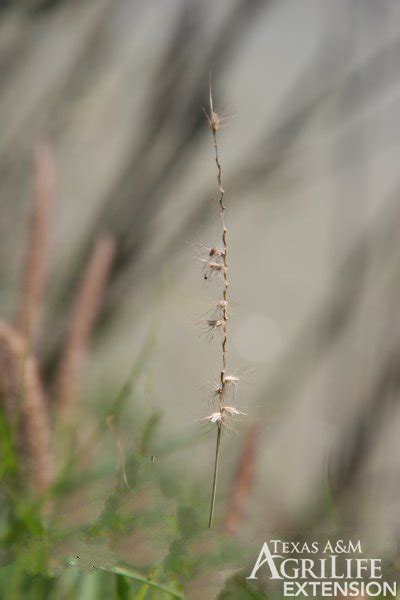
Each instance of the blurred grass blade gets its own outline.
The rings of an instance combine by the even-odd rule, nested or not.
[[[97,600],[102,597],[101,573],[96,572],[84,575],[80,580],[78,589],[75,592],[75,596],[77,600]]]
[[[134,597],[134,600],[144,600],[146,596],[148,589],[149,591],[149,587],[147,584],[143,584],[137,592]]]
[[[120,600],[131,600],[130,587],[129,580],[125,575],[115,574],[116,586],[116,597]]]
[[[161,412],[155,410],[152,414],[147,421],[144,428],[140,444],[140,450],[142,455],[146,455],[148,451],[152,441],[157,428],[161,420]]]
[[[155,346],[157,334],[157,323],[153,323],[140,351],[132,366],[131,370],[127,379],[114,400],[112,405],[108,413],[113,416],[118,417],[122,411],[134,388],[137,380],[143,371],[146,364]]]
[[[13,436],[13,432],[8,425],[3,411],[0,409],[0,447],[1,451],[0,472],[0,481],[7,474],[15,472],[18,467],[18,459],[15,450],[15,446]]]
[[[129,567],[120,566],[116,566],[98,567],[94,566],[94,568],[116,574],[149,586],[161,592],[168,594],[174,598],[184,599],[184,595],[180,592],[164,586],[154,581],[148,579],[144,576],[135,570]]]

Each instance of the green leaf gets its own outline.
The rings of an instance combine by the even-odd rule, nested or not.
[[[89,574],[85,574],[80,580],[78,588],[76,593],[76,597],[80,600],[97,600],[103,597],[104,591],[101,585],[101,573],[97,572],[94,572]]]
[[[134,597],[134,600],[144,600],[146,596],[149,589],[149,587],[147,584],[143,584],[140,588],[136,593]]]
[[[124,575],[117,574],[115,575],[116,587],[116,595],[119,600],[130,600],[131,596],[131,590],[128,578]]]
[[[13,428],[8,425],[5,416],[4,411],[0,410],[0,448],[1,452],[0,473],[0,480],[7,474],[16,472],[18,468],[18,460],[16,450],[15,452],[14,433]]]
[[[150,443],[151,443],[158,425],[159,425],[161,418],[161,412],[155,411],[149,418],[146,423],[143,432],[140,445],[140,450],[142,455],[146,455],[149,449]]]
[[[129,567],[121,566],[116,566],[98,567],[93,564],[93,568],[124,576],[137,582],[145,584],[159,591],[167,594],[174,598],[184,599],[183,593],[179,592],[147,578],[143,575],[137,571]]]

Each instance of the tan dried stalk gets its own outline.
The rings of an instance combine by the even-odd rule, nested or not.
[[[217,135],[220,125],[220,119],[217,113],[214,109],[211,86],[210,83],[209,103],[210,101],[210,113],[208,119],[213,136],[215,159],[217,170],[217,178],[219,193],[219,201],[220,211],[222,248],[221,255],[223,268],[222,271],[223,275],[222,310],[221,309],[223,339],[222,337],[222,366],[220,374],[219,409],[220,419],[216,421],[217,427],[217,432],[216,449],[213,474],[213,479],[209,520],[208,527],[212,526],[216,494],[217,486],[221,436],[226,395],[226,387],[227,383],[225,378],[227,366],[228,319],[228,290],[229,286],[228,273],[228,263],[227,256],[228,252],[227,235],[227,230],[225,220],[225,214],[226,208],[224,203],[225,191],[223,187],[222,167],[220,162]]]
[[[29,230],[29,239],[26,252],[21,298],[17,316],[17,326],[25,338],[29,347],[34,348],[37,342],[39,332],[42,308],[48,269],[48,248],[50,229],[51,213],[54,191],[54,168],[51,150],[46,142],[41,141],[36,144],[34,151],[35,188],[34,202]]]
[[[80,285],[72,311],[65,349],[60,364],[58,379],[58,400],[62,418],[69,419],[76,404],[79,393],[79,386],[82,371],[93,329],[99,311],[115,253],[115,240],[110,234],[103,234],[97,239]]]
[[[25,339],[18,331],[4,322],[0,322],[0,383],[1,403],[10,426],[14,423],[18,423],[17,434],[17,441],[21,455],[25,457],[28,470],[28,476],[33,488],[39,493],[45,492],[53,482],[55,473],[53,455],[51,449],[51,431],[48,416],[47,401],[40,378],[37,364],[33,356],[28,353]]]
[[[227,509],[223,526],[223,532],[229,535],[233,535],[236,533],[246,517],[246,512],[254,485],[256,468],[257,455],[260,432],[260,427],[258,423],[253,423],[248,430],[244,442],[237,464],[233,480],[229,504]]]

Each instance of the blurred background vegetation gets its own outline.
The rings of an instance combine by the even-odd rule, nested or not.
[[[255,598],[275,597],[265,582],[249,587],[244,578],[266,538],[309,539],[330,533],[363,540],[375,555],[393,560],[400,524],[399,430],[400,316],[398,120],[398,68],[400,56],[400,5],[389,0],[220,0],[150,0],[2,0],[0,7],[0,264],[1,518],[0,598],[146,598]],[[206,531],[215,437],[196,421],[208,412],[207,387],[219,370],[219,344],[205,342],[196,324],[219,293],[212,282],[205,287],[194,243],[216,243],[219,229],[212,142],[202,108],[207,106],[210,71],[216,108],[227,117],[220,138],[230,234],[231,287],[234,306],[231,322],[231,368],[248,370],[237,400],[247,414],[224,439],[215,529]]]

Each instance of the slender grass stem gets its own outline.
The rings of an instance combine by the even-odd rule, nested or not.
[[[213,479],[212,493],[208,527],[211,528],[212,526],[214,511],[215,502],[218,477],[218,472],[220,451],[221,431],[221,426],[218,426],[217,431],[217,436],[216,447],[214,468]]]
[[[217,137],[217,132],[220,125],[220,120],[218,115],[214,110],[211,86],[210,81],[210,114],[208,118],[212,133],[214,148],[214,157],[217,169],[217,180],[219,192],[220,220],[221,224],[222,260],[223,286],[222,297],[222,330],[223,334],[222,345],[222,362],[220,376],[219,410],[220,414],[220,421],[217,427],[217,436],[211,501],[209,521],[209,529],[212,525],[217,486],[221,435],[223,421],[223,416],[225,408],[225,402],[227,383],[226,379],[227,359],[228,325],[228,289],[229,285],[228,276],[228,267],[227,256],[228,252],[227,237],[227,230],[225,222],[225,213],[226,209],[224,201],[225,193],[222,180],[222,166],[220,161]]]

